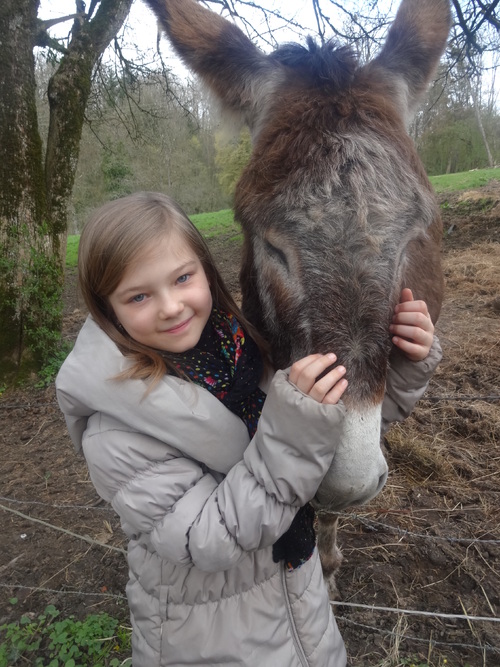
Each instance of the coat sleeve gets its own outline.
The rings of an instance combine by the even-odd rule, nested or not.
[[[83,446],[92,479],[99,493],[110,502],[120,516],[123,528],[129,537],[148,543],[161,557],[180,563],[193,563],[202,570],[213,571],[228,569],[242,557],[243,553],[271,545],[288,529],[298,509],[313,497],[332,460],[342,424],[344,412],[343,405],[322,405],[302,393],[288,381],[286,373],[279,370],[271,384],[256,434],[246,449],[243,459],[220,481],[204,466],[154,438],[125,430],[99,430],[85,438]],[[200,448],[203,443],[200,433]]]
[[[410,360],[395,347],[392,352],[389,360],[390,364],[386,382],[386,391],[382,407],[382,436],[386,433],[391,423],[397,421],[401,422],[411,413],[415,405],[425,392],[432,376],[442,358],[442,351],[438,338],[435,336],[428,356],[424,360],[416,362]]]

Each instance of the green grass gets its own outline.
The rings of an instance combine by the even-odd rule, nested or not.
[[[489,182],[494,179],[500,180],[500,169],[486,169],[434,176],[430,177],[430,181],[437,193],[441,193],[473,189],[485,185]]]
[[[500,169],[484,169],[429,177],[436,192],[440,193],[465,190],[479,187],[494,179],[500,180]],[[189,217],[206,239],[211,239],[218,236],[232,236],[241,239],[241,227],[236,223],[231,208],[220,211],[193,215]],[[75,267],[77,263],[77,255],[79,239],[79,235],[69,235],[67,245],[66,266]]]
[[[78,235],[68,235],[67,241],[66,258],[66,266],[71,267],[76,267],[77,263],[77,257],[79,240],[80,236]]]
[[[189,217],[205,238],[212,238],[224,234],[231,234],[238,235],[241,231],[239,226],[234,220],[233,212],[230,208],[216,212],[197,214]]]

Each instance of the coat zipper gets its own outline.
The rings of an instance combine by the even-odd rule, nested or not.
[[[286,581],[286,575],[285,564],[282,560],[281,567],[281,579],[285,602],[286,609],[293,640],[298,657],[302,667],[308,667],[308,662],[299,638],[292,612]]]

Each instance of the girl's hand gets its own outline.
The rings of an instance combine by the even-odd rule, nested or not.
[[[335,354],[331,353],[325,355],[319,354],[315,354],[307,356],[294,363],[290,370],[289,379],[300,390],[320,403],[329,404],[337,404],[347,387],[347,380],[343,377],[346,371],[343,366],[338,366],[328,371],[322,376],[325,371],[334,364],[337,358]]]
[[[414,301],[411,289],[403,288],[401,295],[400,303],[396,306],[390,329],[391,334],[396,334],[392,337],[392,341],[411,361],[421,361],[427,357],[433,342],[434,326],[429,315],[426,303],[422,301]]]

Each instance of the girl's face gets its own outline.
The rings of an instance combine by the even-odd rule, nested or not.
[[[200,260],[178,232],[172,232],[161,241],[149,246],[138,254],[137,259],[127,267],[117,288],[108,298],[116,317],[131,338],[144,345],[156,349],[174,353],[182,353],[194,347],[198,342],[211,313],[212,297],[209,284]]]

